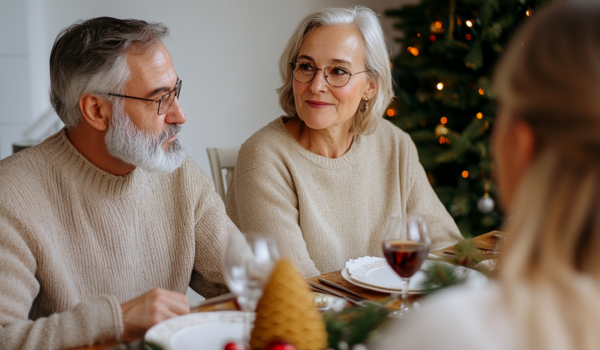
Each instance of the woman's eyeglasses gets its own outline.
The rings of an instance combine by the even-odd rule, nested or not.
[[[326,82],[335,87],[342,87],[347,85],[353,75],[354,75],[369,71],[367,70],[355,73],[352,73],[344,67],[336,66],[330,66],[323,68],[317,68],[313,65],[307,62],[290,62],[290,66],[293,78],[298,82],[303,83],[310,83],[315,77],[318,70],[323,70]]]

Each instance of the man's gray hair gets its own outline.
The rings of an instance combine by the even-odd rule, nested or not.
[[[280,59],[279,66],[281,76],[284,84],[278,89],[280,105],[288,115],[294,117],[298,116],[296,109],[292,87],[293,83],[289,62],[294,61],[298,54],[304,38],[311,30],[321,26],[344,25],[353,25],[361,32],[365,45],[365,62],[369,77],[377,85],[377,92],[369,101],[369,109],[365,114],[358,109],[353,119],[352,129],[354,133],[367,135],[373,132],[377,124],[377,119],[382,117],[393,96],[390,55],[378,16],[369,8],[362,6],[355,6],[346,8],[332,8],[319,11],[311,14],[302,21],[290,39]]]
[[[130,78],[130,73],[127,61],[127,52],[132,45],[143,51],[155,48],[155,44],[168,35],[168,28],[160,23],[155,23],[132,19],[119,19],[108,17],[99,17],[83,21],[79,21],[61,31],[55,40],[50,57],[50,101],[57,114],[68,128],[75,127],[80,121],[82,117],[79,107],[79,100],[82,95],[89,93],[96,93],[115,103],[116,99],[104,95],[108,93],[123,93],[124,86]]]

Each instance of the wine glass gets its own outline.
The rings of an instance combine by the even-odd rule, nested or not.
[[[228,286],[232,293],[236,295],[237,302],[241,310],[247,313],[255,311],[258,301],[262,295],[265,286],[269,280],[272,271],[276,263],[279,258],[275,242],[272,236],[256,233],[235,233],[230,236],[224,253],[223,264],[224,276]],[[247,328],[249,320],[245,318],[244,327],[244,345],[248,345],[249,331]]]
[[[389,265],[402,279],[402,295],[400,309],[391,313],[390,316],[395,317],[399,317],[407,313],[409,309],[407,302],[408,286],[410,277],[418,271],[428,255],[431,243],[428,234],[424,220],[419,216],[411,214],[404,218],[402,218],[396,215],[392,215],[388,218],[384,232],[382,243],[383,252]]]

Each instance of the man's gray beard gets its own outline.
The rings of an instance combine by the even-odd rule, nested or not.
[[[163,150],[162,145],[168,138],[180,132],[181,126],[176,124],[168,124],[163,130],[160,135],[156,136],[151,132],[145,131],[137,127],[125,113],[121,108],[113,108],[112,117],[105,138],[106,147],[111,155],[125,162],[141,168],[147,171],[157,173],[169,173],[179,168],[186,158],[183,148],[178,138],[173,141],[166,150]]]

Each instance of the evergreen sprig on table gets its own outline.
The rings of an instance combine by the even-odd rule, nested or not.
[[[326,313],[323,315],[328,333],[328,338],[329,348],[338,350],[349,349],[358,344],[364,344],[370,340],[370,338],[374,336],[376,331],[381,329],[388,319],[388,314],[390,310],[382,306],[378,306],[373,304],[370,304],[364,307],[357,307],[351,308],[335,313]]]
[[[466,282],[466,275],[457,272],[457,268],[464,266],[471,268],[487,275],[491,273],[487,268],[478,265],[482,260],[482,256],[477,248],[469,240],[465,240],[458,243],[454,246],[454,251],[456,255],[456,263],[459,265],[439,264],[433,264],[424,270],[426,277],[423,288],[427,294],[435,292],[447,287],[464,283]]]

